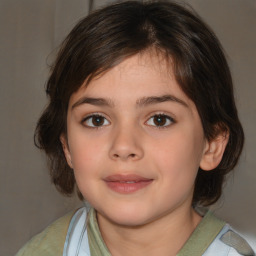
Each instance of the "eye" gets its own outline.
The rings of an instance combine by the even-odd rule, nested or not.
[[[97,114],[93,114],[95,115],[91,115],[85,118],[82,122],[82,124],[83,124],[88,127],[92,128],[97,127],[95,128],[105,126],[110,124],[110,123],[104,116]]]
[[[149,118],[146,123],[148,125],[158,127],[166,127],[170,125],[175,122],[174,121],[173,118],[170,117],[170,116],[163,114],[159,114],[155,115]]]

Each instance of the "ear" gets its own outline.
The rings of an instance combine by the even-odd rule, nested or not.
[[[200,163],[200,167],[202,170],[209,171],[214,169],[218,166],[222,159],[229,137],[229,132],[227,131],[222,131],[212,140],[206,142],[205,149]]]
[[[60,139],[62,146],[62,148],[64,152],[66,160],[71,169],[73,169],[72,160],[68,144],[66,136],[67,135],[61,134]]]

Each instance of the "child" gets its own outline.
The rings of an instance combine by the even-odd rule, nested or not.
[[[218,200],[221,195],[224,177],[235,167],[242,149],[244,137],[235,106],[230,72],[219,42],[213,33],[196,14],[175,3],[167,2],[146,2],[129,1],[109,6],[94,12],[78,23],[65,40],[59,52],[47,85],[49,104],[39,120],[35,135],[38,146],[47,153],[50,165],[51,178],[58,190],[67,195],[77,190],[79,197],[89,203],[91,207],[84,207],[60,219],[34,238],[21,251],[17,255],[77,255],[81,256],[118,255],[124,256],[129,255],[215,255],[255,255],[248,243],[227,224],[216,218],[210,211],[200,212],[199,206],[209,206]]]

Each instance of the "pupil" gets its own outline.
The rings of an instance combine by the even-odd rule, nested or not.
[[[165,125],[166,121],[166,117],[165,117],[161,115],[158,115],[154,117],[154,122],[156,126],[161,126]]]
[[[94,126],[99,126],[103,125],[104,121],[103,117],[99,116],[95,116],[94,118],[93,116],[92,122]]]

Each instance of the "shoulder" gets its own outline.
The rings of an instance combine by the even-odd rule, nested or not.
[[[194,231],[189,239],[183,247],[179,255],[192,255],[215,256],[239,256],[243,255],[250,256],[255,256],[253,250],[247,241],[243,237],[243,236],[236,231],[228,224],[222,220],[216,217],[213,212],[207,211],[206,213],[202,213],[203,218],[199,224]]]
[[[35,236],[20,249],[16,256],[55,256],[62,255],[64,245],[66,236],[70,221],[75,212],[76,211],[72,211],[54,222],[50,225],[43,231]]]
[[[226,224],[213,241],[203,255],[206,256],[216,256],[214,255],[223,256],[239,256],[243,255],[248,256],[255,256],[255,254],[253,250],[249,244],[240,233],[235,230],[228,224]]]

